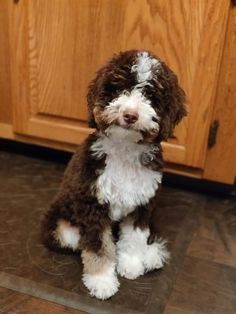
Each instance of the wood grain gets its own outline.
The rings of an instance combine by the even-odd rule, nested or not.
[[[190,99],[189,118],[189,126],[186,141],[187,152],[185,161],[185,165],[194,165],[203,168],[205,160],[209,127],[214,103],[214,99],[219,71],[225,36],[230,7],[230,1],[220,0],[216,5],[215,1],[198,1],[194,0],[189,2],[195,7],[197,5],[198,10],[191,9],[192,15],[190,18],[190,27],[193,33],[186,39],[189,46],[187,58],[187,66],[193,73],[191,77],[192,81],[189,81],[191,87],[191,91],[189,95]],[[194,62],[193,56],[197,54],[196,62]]]
[[[0,35],[0,122],[12,123],[12,113],[11,92],[10,68],[9,49],[9,37],[8,18],[7,9],[8,9],[6,1],[0,1],[0,30],[1,28]]]
[[[140,0],[134,1],[114,0],[86,1],[66,1],[62,0],[54,1],[39,0],[31,1],[25,0],[15,5],[10,2],[10,36],[12,64],[12,84],[14,91],[14,131],[22,134],[70,143],[79,143],[88,131],[87,127],[82,127],[81,122],[86,120],[86,105],[85,100],[87,85],[100,65],[115,52],[127,49],[150,49],[168,63],[178,75],[189,99],[189,117],[184,119],[176,131],[176,139],[168,142],[165,146],[166,161],[202,168],[205,160],[205,152],[216,81],[224,38],[229,8],[229,1],[219,0],[217,7],[214,0],[169,1]],[[78,121],[78,127],[73,123]]]
[[[78,145],[74,144],[64,143],[57,141],[50,140],[46,139],[43,139],[26,135],[15,133],[11,124],[0,123],[0,138],[17,141],[20,142],[28,144],[34,144],[40,146],[51,148],[63,151],[71,152],[75,152],[76,149]]]
[[[236,176],[236,131],[235,127],[236,123],[236,50],[236,7],[232,7],[228,27],[222,63],[218,82],[213,115],[212,120],[218,120],[220,125],[217,135],[216,145],[207,151],[207,156],[204,171],[204,178],[215,181],[231,184],[233,184]]]

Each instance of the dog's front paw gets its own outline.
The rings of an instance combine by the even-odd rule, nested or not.
[[[124,252],[120,252],[118,255],[118,257],[117,272],[123,277],[133,280],[144,274],[145,269],[141,259],[140,256],[136,255],[130,255]]]
[[[114,269],[108,269],[103,272],[92,274],[84,274],[83,276],[83,280],[84,284],[87,288],[89,291],[91,296],[94,296],[99,299],[104,300],[109,298],[115,294],[117,292],[120,285],[115,272]]]
[[[166,248],[166,241],[162,240],[159,240],[159,241],[147,246],[145,252],[143,261],[145,268],[145,272],[156,269],[162,268],[166,262],[168,262],[170,255],[167,249]]]

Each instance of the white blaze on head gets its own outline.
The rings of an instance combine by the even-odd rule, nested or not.
[[[131,72],[135,72],[137,76],[137,83],[130,92],[124,91],[115,99],[109,103],[109,104],[105,109],[106,116],[108,123],[112,123],[114,121],[118,121],[121,126],[126,126],[127,124],[124,118],[125,112],[126,110],[133,115],[136,115],[138,118],[136,122],[132,124],[132,129],[139,130],[148,130],[153,129],[159,131],[159,123],[160,119],[152,106],[151,101],[146,98],[143,92],[143,88],[148,85],[151,85],[149,80],[156,79],[154,76],[157,72],[160,65],[161,65],[159,61],[151,56],[148,52],[144,51],[137,53],[136,63],[132,65]]]
[[[160,62],[156,59],[150,56],[149,53],[144,51],[145,52],[138,52],[137,55],[137,63],[134,64],[131,69],[131,72],[136,72],[137,74],[138,82],[141,83],[147,82],[147,81],[152,79],[153,77],[152,69],[155,68],[157,68],[160,64]]]

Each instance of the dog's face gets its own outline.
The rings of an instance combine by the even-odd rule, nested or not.
[[[105,130],[112,125],[117,125],[126,129],[131,129],[142,133],[143,138],[150,142],[160,141],[166,139],[172,134],[174,127],[182,118],[187,113],[184,105],[185,97],[183,90],[179,87],[177,79],[175,75],[167,66],[164,62],[154,56],[150,52],[142,51],[127,51],[114,56],[106,65],[99,70],[96,77],[90,84],[88,93],[89,123],[90,127],[95,127],[100,130]]]

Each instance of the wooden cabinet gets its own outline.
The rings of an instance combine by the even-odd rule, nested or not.
[[[97,69],[117,51],[132,49],[148,49],[163,59],[176,72],[188,98],[188,115],[178,127],[173,138],[164,144],[164,155],[167,162],[188,167],[190,173],[202,171],[206,160],[207,141],[214,105],[214,101],[230,9],[230,1],[220,0],[216,4],[215,0],[175,0],[127,0],[23,0],[17,1],[8,1],[8,21],[12,101],[12,123],[14,136],[30,137],[32,142],[55,146],[55,145],[68,149],[81,142],[91,130],[87,127],[86,94],[87,86]]]

